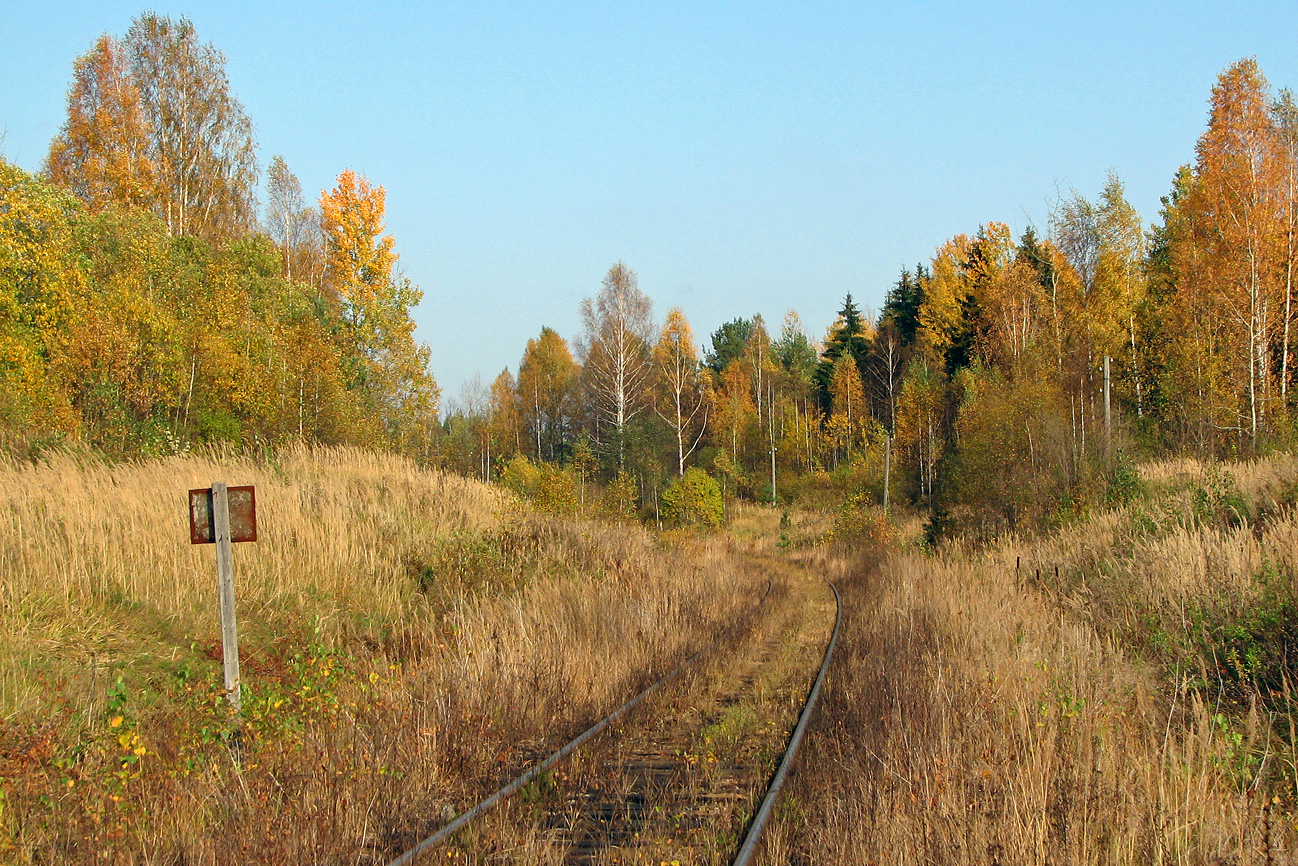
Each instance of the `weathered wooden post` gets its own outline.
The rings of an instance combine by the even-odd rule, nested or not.
[[[891,441],[892,435],[888,432],[885,436],[885,460],[884,475],[883,498],[883,511],[886,516],[889,511],[890,461],[891,445]]]
[[[1111,451],[1112,429],[1111,406],[1111,382],[1110,357],[1106,355],[1103,362],[1103,373],[1104,377],[1103,386],[1105,441],[1105,457],[1109,458]]]
[[[241,693],[232,553],[232,543],[257,540],[256,527],[255,488],[251,486],[229,488],[225,482],[215,482],[211,488],[189,490],[191,544],[215,543],[216,549],[218,589],[222,636],[224,684],[230,705],[236,713],[241,712]]]
[[[774,509],[777,505],[776,470],[776,457],[777,447],[772,440],[770,447],[771,469],[772,499],[772,508]]]
[[[224,683],[229,702],[236,713],[241,712],[241,692],[235,600],[233,578],[232,546],[227,485],[223,482],[215,482],[211,488],[213,525],[217,564],[219,603],[222,628]]]

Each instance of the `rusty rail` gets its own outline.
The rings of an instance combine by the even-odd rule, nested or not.
[[[821,667],[783,757],[757,813],[750,825],[744,840],[731,866],[747,866],[756,850],[763,829],[773,809],[776,800],[789,771],[808,725],[834,652],[841,625],[842,605],[841,597],[836,587],[831,582],[830,586],[835,596],[837,609],[835,625]]]
[[[672,671],[645,689],[561,748],[445,826],[390,862],[387,866],[408,866],[415,863],[425,852],[441,843],[464,827],[474,819],[490,810],[571,753],[667,683],[679,676],[694,661],[714,648],[731,629],[707,646],[693,654]],[[773,589],[773,581],[768,580],[767,590],[757,607],[758,611],[765,604]]]

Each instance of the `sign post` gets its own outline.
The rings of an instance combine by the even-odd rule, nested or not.
[[[241,712],[241,692],[234,588],[233,580],[232,546],[227,484],[217,481],[212,487],[212,511],[217,560],[219,603],[222,628],[224,683],[229,702],[236,713]]]
[[[241,712],[241,688],[233,575],[232,542],[256,541],[255,489],[251,486],[229,488],[225,482],[215,482],[210,489],[189,490],[191,544],[215,543],[216,550],[219,603],[222,628],[224,683],[229,703],[236,713]]]

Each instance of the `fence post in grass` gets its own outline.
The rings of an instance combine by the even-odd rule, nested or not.
[[[215,482],[210,489],[189,490],[191,544],[215,543],[216,550],[219,605],[221,621],[224,683],[228,701],[235,713],[241,712],[241,691],[232,552],[233,542],[256,541],[255,489],[251,486],[230,488],[225,482]]]

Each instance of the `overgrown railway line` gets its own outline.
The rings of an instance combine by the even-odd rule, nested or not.
[[[836,643],[843,605],[832,584],[834,615],[830,631],[827,593],[813,589],[805,578],[771,583],[752,615],[555,752],[535,762],[529,770],[390,861],[389,866],[407,866],[460,857],[472,861],[586,864],[662,862],[748,863],[810,718]]]

